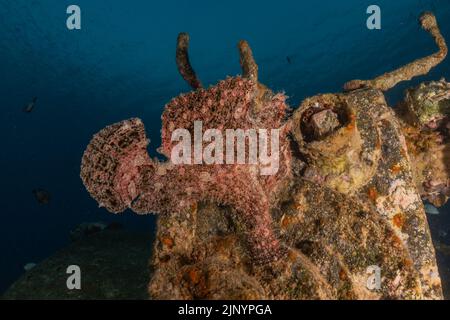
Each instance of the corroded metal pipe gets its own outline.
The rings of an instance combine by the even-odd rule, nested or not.
[[[238,46],[240,53],[240,62],[242,69],[243,73],[243,77],[247,78],[255,82],[256,84],[258,81],[258,66],[254,60],[252,51],[247,41],[241,40],[238,45]]]
[[[202,88],[202,85],[190,63],[188,52],[189,44],[189,35],[186,33],[180,33],[177,38],[176,59],[177,66],[180,73],[184,80],[194,89]]]
[[[430,12],[424,12],[421,16],[419,21],[423,29],[430,33],[434,39],[439,49],[439,51],[431,55],[414,61],[400,68],[382,75],[372,80],[354,80],[347,82],[344,86],[344,90],[349,91],[365,87],[369,87],[385,91],[393,87],[402,81],[406,81],[410,80],[414,77],[427,74],[431,69],[443,61],[448,53],[448,49],[445,40],[440,32],[435,16]]]

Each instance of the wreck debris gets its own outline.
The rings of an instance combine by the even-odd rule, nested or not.
[[[429,56],[419,59],[396,70],[384,74],[372,80],[354,80],[347,82],[344,86],[344,90],[349,91],[365,87],[369,87],[385,91],[393,87],[400,82],[410,80],[414,77],[427,74],[430,70],[444,60],[448,52],[447,46],[445,40],[440,32],[435,16],[430,12],[424,12],[420,18],[420,23],[423,29],[430,33],[430,34],[434,39],[439,49],[439,51]]]
[[[340,125],[338,118],[338,115],[328,108],[324,110],[319,112],[312,115],[311,120],[311,124],[313,127],[314,135],[317,140],[332,132]]]
[[[403,129],[408,147],[409,153],[414,171],[414,175],[417,187],[423,200],[427,200],[437,207],[444,205],[450,195],[449,189],[450,183],[450,170],[449,165],[450,149],[447,142],[442,141],[441,133],[425,130],[421,130],[415,127],[411,127],[406,125]]]
[[[155,272],[149,285],[150,296],[157,299],[250,299],[442,299],[442,288],[424,208],[420,195],[436,193],[425,188],[441,186],[418,175],[417,158],[411,145],[417,141],[409,136],[405,119],[388,107],[382,92],[399,82],[426,72],[446,56],[446,47],[433,15],[428,12],[421,17],[422,26],[433,35],[440,48],[439,52],[374,80],[349,82],[347,93],[323,94],[305,99],[289,119],[284,94],[275,94],[258,82],[257,67],[248,44],[243,41],[239,44],[243,77],[229,78],[206,90],[201,88],[173,99],[166,105],[162,118],[162,143],[160,152],[169,158],[175,146],[171,138],[176,129],[183,128],[192,134],[195,120],[201,120],[205,127],[223,129],[280,128],[280,168],[275,176],[258,176],[259,165],[181,165],[149,159],[146,149],[148,142],[142,122],[138,119],[130,119],[105,128],[93,137],[83,157],[81,177],[87,189],[98,202],[112,212],[119,213],[129,208],[138,213],[160,213],[153,259]],[[367,288],[367,269],[378,266],[383,274],[379,288],[374,291]],[[438,127],[426,129],[449,132],[444,118],[440,118]],[[414,106],[415,118],[424,123],[430,122],[416,113],[423,108]],[[187,54],[187,43],[179,39],[179,47]],[[411,92],[414,102],[423,99]],[[424,192],[417,188],[419,180]],[[423,128],[412,127],[421,133]]]
[[[443,79],[439,81],[434,81],[422,83],[418,86],[407,90],[404,101],[399,105],[397,113],[402,121],[403,129],[412,163],[414,170],[414,175],[418,189],[423,200],[427,200],[437,207],[444,205],[450,196],[450,133],[447,128],[450,123],[450,84]]]
[[[325,94],[306,99],[292,117],[294,138],[298,144],[300,153],[306,161],[305,178],[349,196],[357,197],[368,206],[375,206],[376,212],[392,229],[398,240],[405,248],[419,274],[420,279],[419,290],[421,296],[432,298],[441,297],[440,281],[438,277],[430,277],[430,272],[436,275],[437,269],[433,246],[427,224],[422,202],[416,190],[413,170],[407,157],[407,149],[402,132],[393,112],[388,106],[381,91],[371,87],[342,94]],[[340,115],[341,126],[321,140],[311,136],[304,123],[308,121],[309,113],[315,112],[321,108],[329,108]],[[311,172],[314,172],[314,180],[311,180]]]
[[[154,263],[159,267],[149,286],[151,297],[155,299],[307,299],[378,299],[389,298],[416,299],[421,297],[419,278],[404,247],[386,222],[380,217],[371,213],[361,202],[333,190],[300,179],[291,190],[292,197],[280,205],[280,214],[274,214],[274,228],[285,230],[280,235],[280,240],[290,248],[288,256],[267,267],[249,267],[236,231],[240,226],[228,218],[231,213],[226,209],[221,209],[209,204],[203,204],[181,216],[162,216],[158,222],[158,233],[155,245]],[[366,285],[366,272],[369,265],[383,265],[383,280],[380,290],[370,291]],[[164,246],[164,240],[170,234],[173,246]],[[184,262],[177,257],[189,257],[189,262]],[[196,232],[191,232],[194,224]]]
[[[307,172],[315,171],[315,181],[325,181],[326,185],[339,191],[349,193],[361,188],[375,173],[380,155],[380,143],[379,132],[373,123],[374,115],[366,108],[361,108],[359,98],[356,94],[345,95],[339,94],[325,94],[305,99],[292,117],[292,130],[297,143],[308,164]],[[326,135],[318,137],[312,122],[318,114],[327,110],[334,114],[335,119],[329,131]],[[368,91],[366,98],[371,100],[374,105],[385,103],[382,94]]]
[[[439,81],[433,81],[419,84],[417,87],[406,90],[406,94],[404,102],[404,107],[407,109],[406,114],[410,119],[412,124],[421,128],[426,126],[430,129],[437,129],[439,126],[441,121],[450,116],[450,83],[446,82],[444,78]]]
[[[177,40],[176,59],[177,66],[180,73],[185,81],[194,89],[202,88],[202,85],[190,63],[189,58],[188,52],[189,44],[189,35],[186,33],[180,33]]]
[[[243,72],[243,77],[251,80],[255,83],[259,82],[258,81],[258,67],[253,57],[253,54],[251,49],[247,41],[241,40],[238,45],[238,46],[240,53],[240,62]]]

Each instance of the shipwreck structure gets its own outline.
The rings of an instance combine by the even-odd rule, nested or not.
[[[139,214],[160,213],[152,261],[154,273],[149,285],[150,298],[158,299],[442,299],[442,288],[422,199],[426,199],[438,206],[445,203],[450,194],[449,126],[450,85],[444,80],[423,84],[408,91],[403,103],[394,109],[387,105],[383,93],[398,83],[426,73],[446,57],[447,47],[432,13],[424,13],[420,19],[421,26],[433,36],[439,49],[436,53],[372,80],[352,80],[344,86],[344,93],[324,94],[305,99],[295,111],[291,111],[283,94],[273,92],[258,81],[258,68],[247,41],[239,42],[242,76],[228,78],[205,90],[189,62],[188,52],[189,38],[187,34],[179,34],[176,55],[179,72],[195,91],[176,97],[166,105],[162,118],[162,154],[169,158],[173,149],[172,133],[178,128],[194,131],[194,121],[201,121],[205,127],[223,129],[280,128],[280,163],[275,175],[259,175],[262,163],[213,165],[179,164],[150,158],[146,150],[148,143],[142,121],[135,118],[108,126],[93,137],[82,158],[81,177],[91,196],[110,212],[119,213],[129,208]],[[380,284],[374,288],[367,285],[370,273],[376,266],[380,271]]]

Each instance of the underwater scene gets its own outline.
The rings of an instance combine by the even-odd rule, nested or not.
[[[450,0],[404,0],[290,1],[184,1],[0,0],[0,129],[2,138],[0,195],[2,200],[0,231],[0,300],[89,300],[94,299],[173,300],[450,300],[450,81],[450,60],[447,56],[450,39]]]

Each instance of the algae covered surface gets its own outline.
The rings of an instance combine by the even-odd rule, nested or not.
[[[84,238],[59,251],[22,275],[3,295],[1,299],[28,299],[33,300],[64,299],[148,299],[147,286],[151,273],[148,262],[151,252],[152,237],[148,234],[139,234],[123,231],[104,231]],[[78,265],[82,271],[83,278],[81,290],[69,290],[66,284],[69,275],[65,272],[70,265]]]

